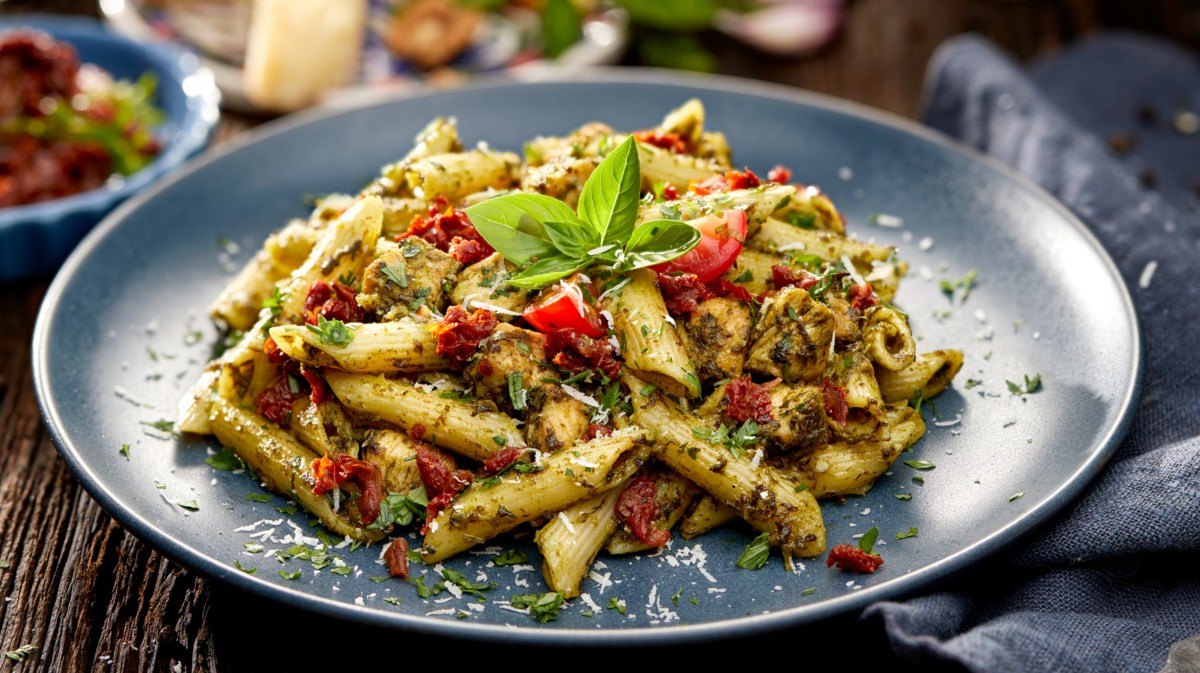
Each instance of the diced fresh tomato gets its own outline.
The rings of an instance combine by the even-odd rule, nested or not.
[[[597,312],[585,299],[579,285],[568,278],[544,290],[538,298],[524,309],[523,316],[534,328],[543,333],[549,333],[559,329],[570,329],[594,338],[604,337],[606,332]]]
[[[742,249],[747,233],[746,211],[739,209],[731,209],[719,214],[714,214],[687,222],[702,233],[701,241],[689,252],[671,261],[651,267],[660,273],[669,273],[678,272],[695,274],[702,283],[706,283],[718,277],[732,266]]]

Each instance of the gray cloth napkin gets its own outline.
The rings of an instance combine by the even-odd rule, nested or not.
[[[924,122],[1014,167],[1057,197],[1088,225],[1114,259],[1134,297],[1147,350],[1144,390],[1129,435],[1110,464],[1078,501],[983,572],[971,572],[945,590],[905,601],[877,603],[864,613],[864,624],[880,624],[900,660],[923,665],[950,665],[987,673],[1051,671],[1064,673],[1198,671],[1200,615],[1200,137],[1186,111],[1200,115],[1200,62],[1194,54],[1149,38],[1127,33],[1094,36],[1026,70],[981,38],[967,35],[945,43],[929,63]]]

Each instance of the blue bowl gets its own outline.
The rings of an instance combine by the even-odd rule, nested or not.
[[[19,15],[0,20],[0,34],[19,28],[40,30],[75,46],[83,63],[92,63],[106,70],[116,78],[133,80],[149,70],[158,77],[157,104],[164,112],[165,120],[155,131],[163,143],[163,151],[155,161],[137,173],[103,187],[56,200],[9,208],[0,208],[0,281],[55,271],[85,234],[117,204],[179,166],[206,146],[219,117],[219,94],[210,72],[202,67],[194,55],[174,47],[138,43],[111,33],[100,23],[91,19],[25,15]]]

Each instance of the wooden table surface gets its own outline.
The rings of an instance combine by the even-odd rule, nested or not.
[[[32,383],[30,344],[35,317],[50,280],[48,276],[0,284],[0,597],[0,652],[31,644],[41,648],[19,663],[0,656],[0,671],[268,671],[314,664],[367,663],[362,652],[382,653],[382,661],[401,668],[421,660],[450,663],[448,644],[427,637],[383,632],[287,609],[211,582],[167,559],[133,536],[97,506],[62,463],[39,416]],[[1163,34],[1195,47],[1200,19],[1194,2],[1094,2],[1087,0],[863,0],[851,2],[844,32],[834,44],[813,57],[791,61],[770,60],[722,39],[707,37],[719,58],[721,72],[775,81],[851,99],[910,117],[917,115],[925,65],[934,48],[945,38],[966,31],[979,31],[1023,59],[1035,58],[1092,31],[1108,27],[1133,28]],[[89,0],[0,0],[0,12],[47,11],[97,15],[95,3]],[[869,636],[850,616],[805,631],[815,646]],[[826,651],[834,660],[867,662],[864,653],[886,657],[886,645],[876,636],[849,649],[822,647],[804,650],[806,665],[813,651]],[[261,121],[230,114],[222,122],[218,143]],[[778,644],[767,637],[735,644],[743,657]],[[690,653],[720,652],[726,643],[689,649]],[[465,647],[457,651],[498,653],[498,646]],[[519,665],[557,665],[526,660]]]

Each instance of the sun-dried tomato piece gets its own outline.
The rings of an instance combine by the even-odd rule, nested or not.
[[[678,133],[664,132],[657,130],[642,130],[632,132],[633,137],[639,142],[661,148],[677,154],[689,154],[694,148],[692,141]]]
[[[598,437],[606,437],[612,435],[614,431],[613,427],[606,424],[590,423],[581,440],[581,441],[586,442],[590,441]]]
[[[468,264],[491,255],[495,251],[478,232],[463,210],[451,208],[447,199],[439,195],[429,208],[427,217],[415,216],[407,230],[394,239],[398,242],[413,236],[418,237],[440,250],[451,254],[464,264]],[[472,241],[477,245],[467,245]],[[456,246],[460,251],[455,253]]]
[[[328,390],[324,380],[320,373],[319,369],[311,368],[304,366],[300,366],[299,371],[311,389],[310,400],[314,406],[318,406],[325,401],[330,398]]]
[[[450,454],[432,447],[422,445],[417,448],[417,462],[419,471],[427,493],[431,496],[436,496],[444,494],[455,495],[465,489],[472,481],[472,476],[468,471],[458,469],[456,461]]]
[[[678,190],[674,185],[668,182],[663,184],[662,189],[662,198],[668,200],[678,200],[680,197]]]
[[[427,512],[426,520],[420,532],[424,535],[428,533],[432,524],[440,512],[450,505],[455,495],[451,493],[443,493],[431,498],[426,506]]]
[[[645,544],[660,548],[672,537],[669,531],[656,528],[652,524],[659,514],[657,498],[657,484],[653,479],[645,475],[640,475],[629,483],[619,496],[616,508],[616,513],[619,519],[628,525],[636,537]]]
[[[768,172],[768,181],[779,184],[787,184],[791,182],[792,176],[792,171],[788,168],[781,165],[777,165]]]
[[[423,440],[426,433],[426,427],[420,423],[415,423],[408,429],[408,435],[414,439],[419,440]]]
[[[386,561],[390,576],[400,578],[407,578],[409,574],[408,561],[408,542],[403,538],[393,539],[384,553],[384,560]]]
[[[778,378],[767,384],[757,384],[752,381],[750,375],[745,375],[727,382],[724,390],[725,406],[724,414],[735,421],[742,422],[749,420],[753,420],[758,423],[767,423],[773,420],[770,395],[768,391],[780,382]]]
[[[827,557],[827,567],[837,566],[841,570],[858,573],[874,573],[884,562],[881,556],[868,553],[850,544],[843,543],[837,545],[830,550]]]
[[[484,470],[491,474],[496,474],[515,462],[518,458],[526,449],[522,447],[509,446],[501,449],[487,458],[483,463]]]
[[[772,282],[777,290],[781,290],[786,287],[791,286],[795,286],[805,290],[817,284],[821,280],[818,276],[805,270],[800,270],[798,274],[789,267],[784,265],[771,265],[772,277]]]
[[[595,369],[612,378],[620,375],[621,363],[615,359],[615,348],[607,339],[593,339],[582,333],[571,329],[556,329],[547,335],[544,351],[548,360],[560,369],[576,373]]]
[[[851,286],[847,294],[847,298],[852,308],[859,310],[864,310],[878,304],[878,299],[870,284],[860,285],[855,284]]]
[[[478,309],[470,313],[457,304],[449,308],[444,317],[434,328],[436,343],[436,352],[444,357],[457,369],[462,369],[470,358],[475,355],[480,342],[490,336],[497,326],[498,321],[490,311],[485,309]]]
[[[382,497],[382,473],[374,464],[343,454],[338,454],[332,457],[324,456],[313,461],[311,467],[314,481],[313,493],[319,496],[338,488],[347,481],[357,482],[359,492],[357,504],[362,523],[368,524],[378,519]]]
[[[288,373],[283,373],[272,385],[257,396],[255,409],[258,414],[279,425],[284,425],[290,417],[294,403],[304,397],[307,393],[297,379],[289,377]]]
[[[745,287],[722,278],[718,278],[703,284],[695,274],[683,273],[681,274],[659,274],[657,278],[659,287],[667,307],[668,313],[674,316],[686,315],[694,311],[702,301],[717,297],[731,297],[749,304],[756,300]]]
[[[828,377],[822,379],[819,386],[824,398],[824,408],[827,415],[838,423],[843,426],[847,425],[849,411],[845,388],[836,384]]]
[[[306,296],[304,305],[306,322],[315,326],[318,322],[318,315],[329,320],[339,320],[344,323],[361,322],[365,319],[365,312],[356,302],[357,292],[337,281],[330,283],[318,280],[312,283]]]
[[[744,171],[728,171],[724,174],[715,176],[702,181],[692,181],[689,186],[689,191],[700,196],[744,189],[751,189],[761,185],[761,180],[747,167]]]

